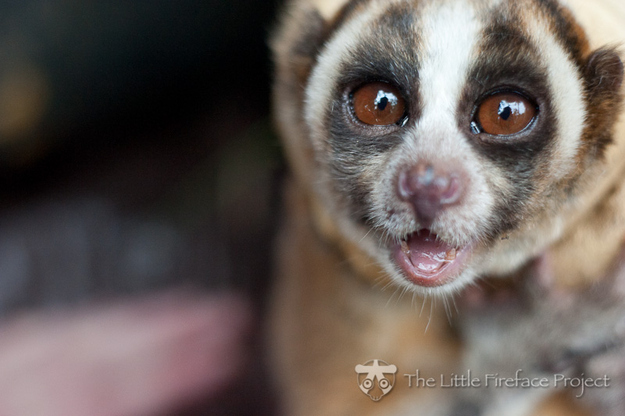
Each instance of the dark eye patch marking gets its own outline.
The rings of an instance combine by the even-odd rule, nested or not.
[[[414,10],[406,6],[393,6],[368,28],[362,33],[367,33],[358,47],[349,52],[339,71],[341,75],[333,100],[327,113],[325,123],[328,127],[329,135],[327,140],[330,154],[326,155],[336,190],[346,201],[355,220],[366,223],[371,209],[371,202],[369,196],[372,190],[373,177],[378,177],[385,167],[380,159],[403,141],[403,126],[419,117],[420,110],[417,97],[419,60],[418,55],[420,46],[416,37]],[[350,95],[362,84],[382,82],[391,85],[398,90],[405,102],[408,119],[402,118],[398,123],[388,126],[365,126],[360,123],[355,123],[350,99]],[[377,109],[382,111],[393,104],[388,97],[380,97],[376,102]]]
[[[536,185],[546,169],[555,140],[556,124],[551,105],[551,94],[548,86],[546,69],[540,65],[541,59],[536,49],[520,30],[514,25],[513,20],[504,14],[495,12],[487,23],[479,44],[479,53],[470,70],[458,109],[458,123],[467,140],[481,157],[498,167],[512,187],[512,191],[497,197],[498,207],[492,211],[498,213],[493,217],[491,228],[492,238],[516,228],[529,213],[527,208],[533,205],[525,203],[537,192]],[[474,121],[475,113],[482,98],[498,91],[523,92],[539,104],[540,113],[531,128],[521,132],[509,140],[501,140],[485,133]],[[511,117],[514,109],[502,102],[499,107],[499,116],[505,120]]]
[[[589,52],[589,47],[588,40],[583,30],[575,20],[570,11],[564,7],[556,0],[534,0],[534,3],[548,16],[552,31],[554,32],[561,45],[580,69],[584,64],[584,58]]]

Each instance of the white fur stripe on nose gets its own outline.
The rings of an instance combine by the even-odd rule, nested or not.
[[[465,84],[480,31],[479,21],[475,17],[475,12],[468,2],[448,2],[442,6],[436,1],[426,7],[419,20],[423,23],[421,38],[423,46],[423,51],[419,74],[420,96],[422,103],[423,112],[414,140],[425,140],[425,136],[435,139],[437,143],[420,143],[418,151],[422,154],[432,152],[438,154],[449,146],[449,151],[455,152],[458,146],[457,139],[458,133],[456,117],[457,106]]]

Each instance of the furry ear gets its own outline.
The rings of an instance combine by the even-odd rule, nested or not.
[[[312,4],[318,11],[321,16],[327,21],[334,19],[340,12],[351,0],[313,0]]]
[[[622,60],[616,51],[612,49],[599,49],[591,54],[588,58],[585,68],[585,77],[587,84],[588,92],[591,98],[594,96],[609,95],[618,95],[623,82],[624,68]]]
[[[615,49],[606,48],[597,50],[587,58],[583,73],[586,89],[586,98],[588,103],[587,136],[597,151],[601,152],[612,140],[612,131],[620,111],[623,97],[622,88],[624,73],[624,65],[619,55]]]
[[[298,90],[303,89],[321,47],[326,37],[327,27],[326,21],[317,9],[308,7],[291,9],[291,15],[285,24],[274,34],[271,44],[274,54],[275,63],[282,80],[286,78],[299,85],[290,85]]]
[[[311,144],[304,133],[307,129],[303,113],[306,86],[311,72],[314,67],[329,32],[329,24],[315,7],[311,7],[308,1],[295,0],[290,2],[282,12],[281,20],[273,34],[271,41],[275,70],[275,75],[273,89],[273,108],[274,119],[281,136],[285,139],[285,149],[292,168],[296,175],[305,178],[312,174],[314,165],[314,152]]]

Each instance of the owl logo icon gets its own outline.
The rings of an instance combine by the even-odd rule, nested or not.
[[[363,365],[358,364],[355,368],[358,383],[360,390],[374,401],[379,401],[393,389],[395,382],[395,375],[398,368],[394,365],[390,365],[384,361],[375,359],[367,362]]]

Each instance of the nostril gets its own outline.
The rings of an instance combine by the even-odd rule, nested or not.
[[[402,171],[399,176],[398,181],[398,192],[401,199],[406,201],[410,199],[414,195],[414,191],[413,187],[409,182],[409,176],[407,171]]]
[[[461,188],[460,179],[457,174],[451,174],[449,177],[445,177],[441,184],[439,188],[441,191],[441,204],[445,205],[449,205],[454,203],[458,201],[462,192]]]

